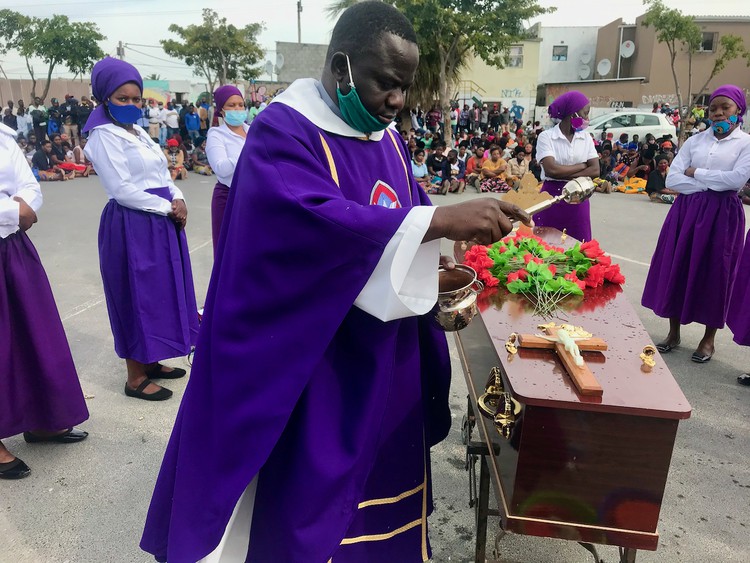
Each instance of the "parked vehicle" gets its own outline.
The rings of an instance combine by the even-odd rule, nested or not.
[[[661,113],[654,113],[645,111],[631,110],[605,114],[592,119],[586,132],[593,134],[596,139],[602,139],[602,133],[612,133],[615,141],[625,132],[631,140],[635,134],[643,141],[648,133],[654,135],[657,139],[666,138],[676,138],[677,133],[674,125],[670,123],[666,116]]]

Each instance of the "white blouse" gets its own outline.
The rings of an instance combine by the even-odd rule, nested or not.
[[[583,163],[598,157],[593,141],[589,134],[585,132],[576,132],[570,142],[562,132],[558,124],[553,128],[543,131],[537,139],[536,152],[536,159],[540,164],[545,157],[552,156],[557,164],[565,166]],[[542,163],[542,180],[547,179]]]
[[[17,144],[15,131],[0,123],[0,238],[5,238],[19,230],[19,203],[12,198],[20,197],[37,213],[42,203],[42,194],[39,184],[34,176],[24,155]]]
[[[737,191],[742,188],[750,177],[750,135],[741,131],[739,127],[724,139],[717,139],[711,128],[687,139],[670,166],[666,181],[666,187],[687,195],[709,190],[718,191]],[[685,176],[684,171],[690,167],[697,168],[693,177]]]
[[[234,171],[246,139],[230,130],[226,123],[216,127],[210,128],[207,135],[206,152],[209,163],[219,182],[227,187],[231,187]],[[250,127],[246,124],[242,124],[246,134]]]
[[[161,149],[140,126],[134,125],[137,136],[111,123],[93,128],[83,152],[92,164],[109,197],[124,207],[168,216],[171,211],[171,203],[159,196],[148,193],[146,189],[168,187],[173,199],[184,199],[182,192],[176,187],[169,174],[166,157]]]

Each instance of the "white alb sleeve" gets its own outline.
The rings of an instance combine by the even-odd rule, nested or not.
[[[410,211],[391,240],[387,244],[382,256],[367,283],[355,301],[355,306],[385,322],[428,313],[436,303],[438,290],[438,270],[440,255],[440,240],[421,243],[431,223],[436,207],[424,206],[417,206]]]

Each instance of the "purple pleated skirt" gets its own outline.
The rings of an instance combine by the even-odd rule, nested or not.
[[[565,230],[568,235],[580,241],[590,241],[592,238],[590,212],[590,202],[587,200],[579,204],[569,204],[563,201],[557,203],[548,209],[532,216],[537,226],[545,226],[555,228],[561,231]],[[555,197],[560,195],[567,181],[545,180],[541,191],[546,192]]]
[[[735,342],[741,345],[750,346],[750,233],[749,231],[745,244],[741,260],[738,268],[727,317],[727,324],[733,333]]]
[[[725,322],[738,262],[743,246],[745,219],[741,203],[735,192],[728,191],[722,192],[708,191],[687,195],[680,195],[669,211],[663,225],[651,263],[642,299],[642,305],[653,310],[659,317],[679,319],[681,325],[696,322],[711,328],[723,328]]]
[[[211,209],[212,236],[214,255],[216,255],[221,228],[229,195],[230,188],[223,184],[217,182],[212,195]]]
[[[54,431],[65,429],[85,421],[89,416],[69,347],[47,276],[34,246],[25,233],[20,231],[0,240],[0,439],[31,430]]]
[[[117,355],[122,358],[134,360],[146,364],[188,354],[197,337],[199,322],[188,247],[184,230],[178,229],[169,217],[124,207],[111,199],[102,212],[99,233],[100,265],[108,311]],[[165,193],[156,193],[168,200],[168,189]]]

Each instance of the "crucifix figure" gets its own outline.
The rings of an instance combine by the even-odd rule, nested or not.
[[[581,395],[592,396],[599,396],[603,395],[603,389],[581,356],[580,351],[606,351],[608,347],[605,341],[592,335],[581,328],[564,324],[559,326],[553,322],[537,326],[543,333],[534,335],[526,334],[518,335],[518,346],[524,348],[547,349],[555,350],[563,365]]]

